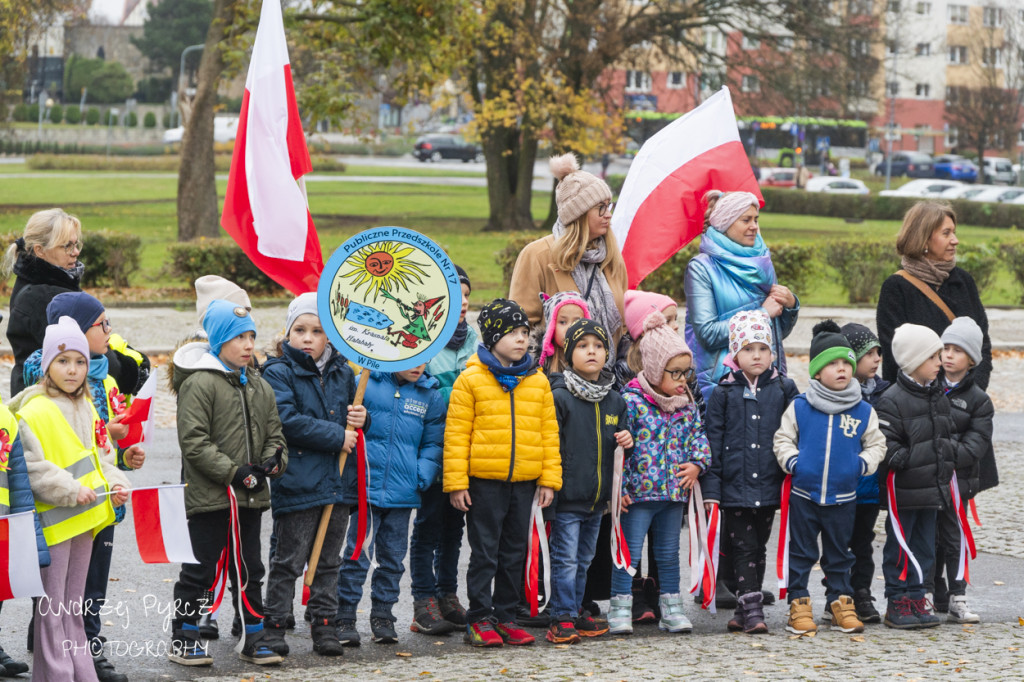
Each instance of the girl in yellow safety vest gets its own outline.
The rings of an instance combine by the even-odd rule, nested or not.
[[[11,407],[16,413],[31,486],[44,535],[50,550],[51,565],[41,571],[46,596],[38,600],[35,613],[33,675],[35,679],[89,681],[97,679],[83,625],[82,602],[94,535],[114,521],[114,506],[121,506],[128,500],[128,481],[116,465],[116,455],[105,428],[84,388],[89,368],[89,344],[78,325],[71,317],[61,317],[58,323],[46,328],[42,352],[43,379],[37,385],[27,389],[13,399]]]

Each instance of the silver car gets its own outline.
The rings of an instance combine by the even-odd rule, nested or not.
[[[981,172],[983,178],[983,182],[989,184],[1015,184],[1017,180],[1017,175],[1013,170],[1012,163],[1008,158],[1002,157],[984,157]]]

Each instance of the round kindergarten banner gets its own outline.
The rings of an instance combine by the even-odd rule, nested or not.
[[[325,266],[319,282],[317,299],[320,319],[329,339],[348,360],[372,370],[401,371],[427,362],[445,346],[456,329],[461,311],[462,292],[457,272],[449,257],[434,241],[419,233],[402,227],[379,227],[362,232],[348,239],[335,251]]]

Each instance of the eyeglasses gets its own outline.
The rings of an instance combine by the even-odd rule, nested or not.
[[[109,333],[111,329],[111,324],[108,318],[97,322],[91,325],[91,327],[95,327],[100,326],[105,333]]]
[[[69,242],[61,246],[67,255],[71,255],[73,251],[81,252],[84,243],[80,240],[73,242]]]
[[[692,367],[685,370],[665,370],[665,374],[671,377],[673,381],[679,382],[684,379],[688,382],[692,380],[695,374],[696,373]]]
[[[602,203],[597,205],[599,217],[604,217],[611,214],[615,203],[609,202],[606,203]]]

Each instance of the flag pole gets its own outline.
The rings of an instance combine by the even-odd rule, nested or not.
[[[333,510],[334,504],[328,504],[323,507],[320,521],[303,581],[306,586],[311,586],[316,574],[316,570]],[[359,381],[352,405],[361,406],[368,383],[370,372],[367,368],[362,368]],[[339,474],[343,476],[343,472],[346,464],[348,453],[343,450],[339,455]],[[350,431],[356,430],[348,423],[345,430]]]

